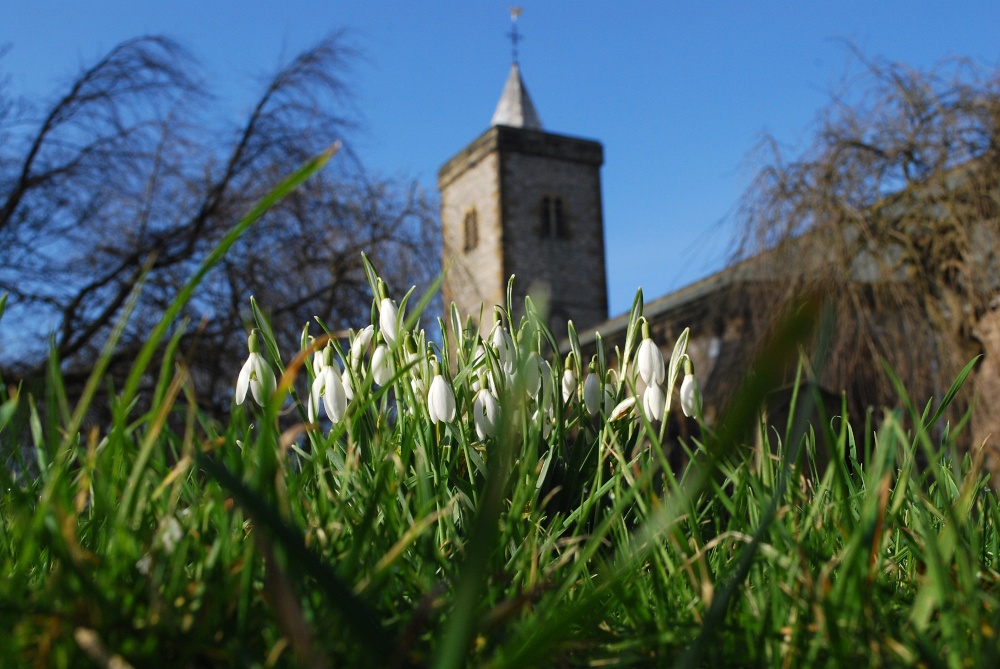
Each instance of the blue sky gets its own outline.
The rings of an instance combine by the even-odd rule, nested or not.
[[[733,232],[732,215],[753,171],[746,158],[764,131],[774,134],[791,153],[808,140],[816,115],[829,98],[829,91],[857,68],[844,44],[852,43],[866,54],[926,68],[946,57],[967,56],[988,67],[1000,67],[1000,2],[991,1],[685,2],[566,0],[522,0],[520,60],[523,76],[546,130],[600,140],[604,145],[603,192],[611,313],[627,310],[639,285],[649,300],[723,267]],[[373,173],[417,179],[431,191],[440,165],[487,128],[510,65],[508,2],[489,0],[412,1],[358,0],[351,2],[232,0],[0,0],[0,43],[11,46],[0,65],[14,92],[28,95],[49,94],[59,82],[124,39],[143,34],[165,34],[178,40],[200,58],[228,113],[239,114],[255,96],[253,75],[273,71],[279,63],[334,30],[346,29],[361,54],[348,78],[365,126],[347,140]]]

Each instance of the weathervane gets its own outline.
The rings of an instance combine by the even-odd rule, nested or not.
[[[522,12],[522,8],[519,6],[511,6],[509,8],[512,26],[511,30],[508,34],[511,40],[512,48],[512,59],[514,64],[518,64],[518,43],[521,37],[517,30],[517,20]]]

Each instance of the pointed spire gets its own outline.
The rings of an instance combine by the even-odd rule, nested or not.
[[[518,64],[514,62],[511,69],[492,119],[491,125],[503,125],[528,129],[541,130],[542,126],[541,122],[521,77]]]
[[[542,129],[540,120],[521,77],[519,69],[517,45],[521,37],[517,30],[517,20],[523,11],[519,6],[510,6],[511,30],[508,34],[511,40],[512,48],[512,65],[511,69],[492,119],[491,126],[501,125],[536,130]]]

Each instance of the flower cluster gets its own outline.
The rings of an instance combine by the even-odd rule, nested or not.
[[[312,352],[311,364],[306,367],[311,377],[305,412],[310,424],[319,422],[321,409],[331,424],[340,424],[376,392],[385,398],[391,388],[396,414],[421,415],[436,427],[458,424],[484,442],[498,437],[507,419],[529,418],[545,439],[554,428],[618,421],[634,416],[640,395],[643,416],[651,423],[663,421],[670,410],[671,396],[681,369],[685,372],[679,393],[683,414],[701,419],[701,398],[690,357],[686,354],[686,331],[668,367],[659,346],[650,338],[649,325],[641,316],[629,325],[630,340],[641,328],[641,341],[630,361],[628,345],[624,354],[615,349],[619,368],[609,367],[598,337],[598,350],[584,367],[576,337],[571,337],[565,355],[552,349],[555,340],[538,318],[522,318],[518,327],[512,327],[510,314],[497,307],[491,327],[485,331],[462,326],[457,317],[451,328],[442,326],[443,343],[430,342],[424,330],[404,330],[402,309],[389,295],[380,279],[374,285],[377,316],[373,323],[347,333],[346,342],[334,339],[327,341],[303,340],[303,348]],[[236,403],[241,404],[249,390],[261,406],[275,391],[275,375],[259,350],[256,331],[249,336],[250,355],[237,380]],[[644,385],[639,393],[634,373],[625,373],[627,368],[636,370]]]
[[[680,352],[679,359],[671,365],[669,375],[660,348],[654,343],[650,335],[648,322],[642,319],[641,324],[642,339],[637,352],[637,365],[640,376],[646,386],[642,397],[644,413],[650,421],[661,421],[665,414],[669,412],[671,403],[671,395],[663,390],[662,385],[666,380],[671,390],[675,382],[677,365],[683,365],[685,373],[680,390],[680,404],[684,416],[701,418],[701,399],[700,390],[693,372],[693,364],[686,351]]]

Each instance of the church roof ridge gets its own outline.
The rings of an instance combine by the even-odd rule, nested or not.
[[[499,101],[492,118],[491,126],[503,125],[513,127],[537,130],[542,130],[542,124],[529,95],[520,73],[519,64],[515,61],[512,66]]]

